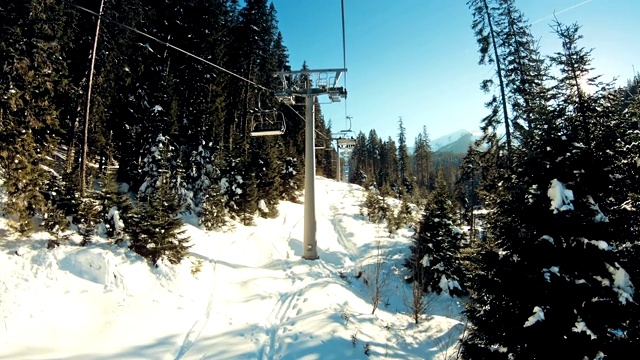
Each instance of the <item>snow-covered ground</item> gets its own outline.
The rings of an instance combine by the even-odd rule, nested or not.
[[[17,239],[7,228],[5,219],[0,218],[0,359],[368,359],[443,359],[450,355],[464,326],[460,321],[461,302],[446,295],[431,298],[429,312],[417,327],[411,320],[403,295],[411,289],[402,279],[406,273],[402,263],[408,252],[411,231],[404,229],[390,237],[384,226],[371,224],[359,214],[364,195],[361,187],[317,177],[316,188],[317,237],[320,260],[301,260],[304,224],[302,204],[284,202],[279,205],[280,216],[274,220],[257,219],[255,226],[235,225],[226,231],[206,232],[191,224],[184,225],[192,241],[191,256],[177,266],[167,265],[154,268],[128,249],[100,242],[87,247],[68,245],[46,250],[47,233],[38,233],[27,239]],[[378,310],[373,315],[368,285],[355,276],[362,268],[367,272],[380,244],[384,261],[384,271],[389,277],[389,286]],[[192,274],[199,265],[200,271]]]

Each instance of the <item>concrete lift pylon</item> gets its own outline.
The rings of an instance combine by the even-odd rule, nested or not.
[[[290,105],[295,104],[294,97],[305,97],[305,186],[304,209],[304,237],[302,258],[309,260],[315,260],[319,258],[317,249],[315,203],[315,120],[314,101],[317,96],[328,95],[331,102],[339,102],[341,98],[347,98],[346,88],[338,86],[341,77],[347,71],[346,67],[337,69],[306,70],[278,72],[274,75],[279,78],[281,85],[279,89],[275,91],[275,96],[284,103]]]

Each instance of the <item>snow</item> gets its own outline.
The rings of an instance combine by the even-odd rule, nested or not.
[[[451,133],[441,136],[430,141],[430,146],[432,151],[437,151],[447,145],[452,143],[465,136],[471,135],[475,140],[481,136],[481,133],[469,131],[464,129],[460,129]]]
[[[551,268],[547,269],[545,268],[542,270],[544,274],[545,279],[548,281],[550,281],[550,273],[555,273],[553,274],[559,275],[559,267],[557,266],[552,266]]]
[[[595,202],[591,196],[586,197],[590,207],[590,208],[594,210],[596,214],[594,218],[595,223],[596,222],[609,222],[608,218],[603,214],[599,207]]]
[[[571,202],[574,200],[573,193],[572,191],[566,188],[564,184],[556,179],[553,179],[551,183],[547,193],[549,198],[551,199],[551,209],[556,213],[559,211],[573,210],[573,206]]]
[[[261,199],[258,204],[258,209],[264,213],[268,213],[269,211],[268,206],[267,208],[266,202],[262,199]]]
[[[549,242],[554,245],[555,245],[554,239],[551,236],[547,235],[542,235],[544,236],[540,237],[539,241],[544,240]]]
[[[606,241],[602,240],[588,240],[583,238],[581,239],[585,244],[588,243],[589,243],[597,247],[601,250],[613,250],[613,246],[612,248]]]
[[[615,263],[615,267],[606,264],[608,271],[612,274],[614,282],[613,286],[615,291],[619,294],[619,299],[621,303],[626,304],[628,300],[629,302],[633,302],[634,286],[630,280],[629,275],[618,263]]]
[[[430,260],[428,255],[424,255],[424,256],[420,262],[421,265],[426,268],[427,267],[430,265]]]
[[[530,316],[526,322],[525,321],[524,327],[528,327],[533,325],[534,324],[539,321],[543,321],[545,319],[543,310],[539,307],[535,306],[533,310],[533,315]]]
[[[465,328],[460,314],[464,307],[461,300],[445,294],[433,297],[433,306],[417,326],[413,323],[402,297],[411,289],[404,279],[407,273],[402,264],[409,252],[413,231],[404,228],[389,237],[384,225],[372,224],[358,213],[365,194],[360,186],[316,178],[317,241],[320,260],[302,260],[304,204],[281,202],[278,207],[279,216],[274,219],[255,218],[255,227],[234,223],[228,230],[206,231],[188,223],[183,227],[192,241],[191,255],[176,266],[160,261],[155,268],[128,249],[97,238],[87,247],[78,247],[79,238],[50,250],[45,247],[50,235],[37,233],[25,239],[11,234],[5,218],[0,217],[0,270],[5,276],[0,277],[0,358],[7,359],[299,359],[437,359],[452,351]],[[360,268],[367,271],[375,260],[377,239],[382,243],[383,272],[390,275],[389,286],[378,310],[373,316],[368,286],[354,276]],[[366,346],[370,349],[369,357],[363,353]],[[352,346],[352,334],[357,334]]]
[[[585,322],[578,319],[579,320],[575,323],[575,327],[572,328],[572,332],[573,331],[578,333],[583,332],[590,336],[592,340],[597,338],[597,337],[587,326]]]
[[[461,290],[461,288],[457,280],[450,280],[443,274],[438,285],[442,291],[442,292],[447,293],[451,290],[452,290],[456,289]]]
[[[114,232],[119,232],[124,228],[124,224],[120,218],[119,212],[117,208],[118,207],[113,206],[110,210],[108,214],[108,218],[113,220],[115,227]]]

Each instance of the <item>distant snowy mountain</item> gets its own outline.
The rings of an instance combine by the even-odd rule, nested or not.
[[[431,149],[435,152],[447,152],[459,154],[465,154],[469,145],[480,138],[481,134],[479,132],[475,133],[462,129],[437,138],[431,141]]]

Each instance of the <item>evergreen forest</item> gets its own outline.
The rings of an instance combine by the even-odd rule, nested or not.
[[[45,229],[52,235],[49,248],[64,245],[71,231],[82,235],[86,246],[97,233],[118,244],[123,243],[155,265],[162,259],[177,265],[189,252],[189,239],[181,228],[187,216],[206,229],[221,229],[234,221],[250,226],[256,217],[275,218],[279,201],[299,201],[304,188],[304,101],[282,104],[268,90],[278,87],[276,72],[310,68],[310,64],[290,64],[275,6],[267,0],[155,0],[106,1],[90,0],[17,0],[0,3],[0,175],[6,196],[2,213],[11,220],[12,230],[23,236]],[[468,0],[480,65],[492,70],[480,85],[486,95],[486,114],[478,114],[482,136],[462,155],[432,151],[427,127],[413,139],[408,139],[402,117],[397,119],[398,138],[381,139],[375,129],[355,135],[355,145],[342,160],[349,169],[347,181],[364,187],[368,194],[361,207],[370,222],[387,222],[390,234],[404,225],[416,230],[406,263],[407,279],[423,295],[445,292],[465,300],[467,324],[455,359],[626,359],[640,349],[640,311],[633,287],[640,283],[640,74],[621,86],[597,76],[587,38],[582,38],[580,26],[553,21],[551,28],[562,44],[551,56],[541,54],[527,18],[512,0]],[[328,148],[314,152],[318,175],[335,179],[338,154],[329,144],[333,132],[315,101],[316,146]],[[268,108],[282,115],[287,129],[281,136],[250,136],[257,114]],[[403,201],[400,211],[393,213],[384,199],[390,197]]]

